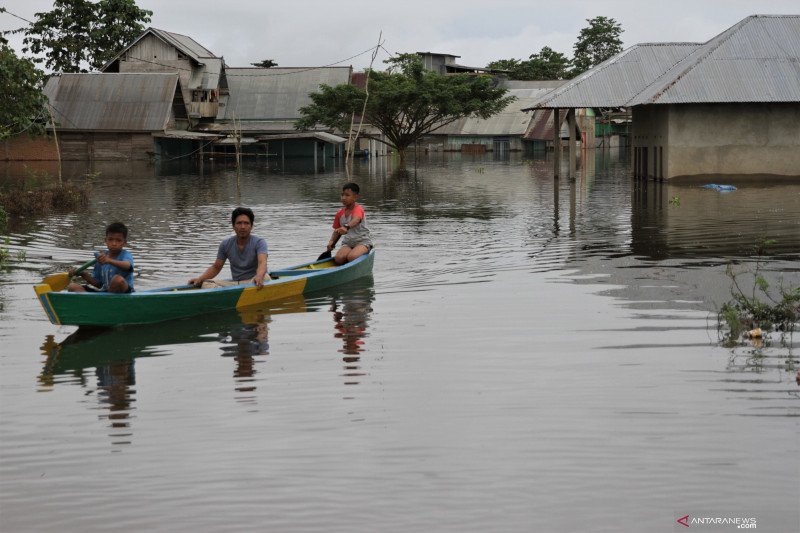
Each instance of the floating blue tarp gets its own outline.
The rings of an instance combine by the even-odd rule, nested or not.
[[[716,190],[721,192],[734,191],[738,189],[735,186],[731,185],[709,184],[703,186],[703,188],[711,189]]]

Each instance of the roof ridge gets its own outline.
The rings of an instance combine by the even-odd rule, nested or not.
[[[632,53],[636,49],[640,47],[649,45],[649,43],[636,43],[594,67],[593,67],[569,81],[552,90],[546,97],[538,103],[536,107],[539,108],[545,103],[578,86],[597,74],[610,67],[624,57]]]
[[[647,98],[646,103],[653,103],[671,88],[698,66],[725,43],[733,37],[742,28],[760,16],[758,15],[750,15],[733,26],[727,29],[710,39],[699,48],[682,59],[641,90],[628,100],[627,105],[635,101],[661,78],[683,62],[690,58],[694,53],[698,56],[687,65],[676,77],[671,77],[662,88],[654,92],[651,97]],[[709,48],[703,51],[704,46]],[[642,104],[646,102],[638,102]]]

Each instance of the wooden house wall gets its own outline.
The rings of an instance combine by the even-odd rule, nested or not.
[[[125,56],[121,57],[119,63],[119,73],[134,72],[178,72],[184,103],[188,107],[191,101],[191,92],[188,88],[192,75],[192,64],[189,58],[180,54],[177,49],[152,35],[148,35],[128,50]]]
[[[151,133],[101,132],[61,132],[57,134],[62,160],[67,161],[145,161],[150,159],[154,150],[154,141]],[[21,136],[3,140],[0,146],[0,159],[10,161],[57,161],[59,155],[52,136],[36,137]]]

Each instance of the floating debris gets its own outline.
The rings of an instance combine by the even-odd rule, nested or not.
[[[729,192],[737,190],[736,186],[730,185],[712,184],[708,184],[703,186],[703,188],[716,190],[720,192]]]

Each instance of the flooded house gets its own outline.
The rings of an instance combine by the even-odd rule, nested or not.
[[[52,77],[44,91],[51,104],[62,159],[91,160],[147,160],[156,157],[175,159],[192,155],[242,153],[253,155],[314,158],[322,161],[340,154],[346,139],[323,130],[299,133],[294,129],[294,122],[301,117],[300,108],[311,103],[310,93],[318,90],[321,84],[334,85],[351,82],[352,67],[267,68],[229,68],[222,59],[190,37],[150,27],[104,66],[99,73],[62,74]],[[60,157],[52,138],[54,131],[50,122],[48,138],[33,139],[26,136],[2,142],[5,159],[56,159]]]
[[[310,93],[318,91],[323,84],[332,86],[351,83],[352,67],[304,67],[240,68],[228,67],[225,72],[230,92],[213,122],[205,123],[196,127],[196,131],[212,134],[224,134],[228,137],[215,142],[215,149],[224,149],[237,142],[245,153],[270,155],[281,158],[292,157],[311,157],[323,163],[328,158],[340,155],[342,145],[347,140],[326,130],[302,132],[295,131],[294,122],[302,117],[299,109],[312,103]]]
[[[544,148],[547,143],[552,141],[552,125],[546,120],[550,113],[546,110],[522,110],[565,82],[563,81],[511,81],[502,79],[497,82],[508,90],[507,96],[515,97],[503,110],[489,118],[470,117],[462,118],[431,132],[422,143],[427,151],[457,151],[467,153],[482,153],[490,151],[499,154],[515,151],[532,151],[538,148]],[[537,129],[535,125],[542,123],[551,129],[544,132]],[[541,137],[542,132],[550,137]]]
[[[224,101],[227,95],[224,59],[216,55],[190,37],[154,28],[148,28],[131,43],[101,68],[101,72],[110,73],[122,73],[177,72],[181,82],[181,94],[192,126],[209,121],[213,121],[219,112],[220,100]]]
[[[570,110],[581,107],[611,107],[631,109],[633,175],[639,178],[664,180],[695,177],[746,176],[800,177],[800,77],[797,65],[800,58],[800,15],[752,15],[704,43],[646,43],[633,46],[572,80],[536,102],[530,109]]]
[[[147,160],[154,155],[154,136],[186,125],[188,118],[182,95],[180,79],[176,73],[132,73],[118,74],[93,73],[89,74],[63,74],[51,77],[43,90],[50,104],[52,120],[48,127],[52,133],[54,123],[60,150],[60,159],[67,160]],[[58,156],[54,143],[45,141],[48,151],[42,159],[52,159]]]

